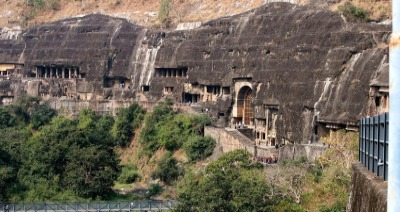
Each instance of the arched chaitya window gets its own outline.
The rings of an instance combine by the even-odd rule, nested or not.
[[[253,120],[253,110],[251,106],[252,94],[252,90],[248,90],[245,95],[244,98],[244,124],[246,125],[250,125],[252,120]]]

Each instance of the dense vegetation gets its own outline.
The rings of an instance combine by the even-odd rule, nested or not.
[[[197,176],[193,174],[188,174],[182,182],[181,181],[178,199],[181,203],[176,211],[266,211],[268,203],[267,199],[268,191],[267,184],[263,175],[263,169],[261,164],[253,163],[248,152],[242,149],[225,154],[216,161],[209,164],[204,172]]]
[[[204,158],[208,156],[212,153],[209,151],[204,152],[205,149],[214,149],[214,142],[208,142],[202,146],[197,146],[196,142],[188,142],[190,138],[193,139],[201,139],[203,132],[204,126],[212,123],[210,121],[206,115],[189,116],[183,113],[175,114],[172,108],[172,101],[168,100],[161,103],[154,107],[152,113],[147,114],[144,119],[143,126],[141,130],[139,141],[143,148],[146,154],[153,154],[157,149],[164,148],[170,151],[176,150],[184,146],[187,148],[189,157],[196,159]],[[200,154],[202,156],[193,156],[196,154]]]
[[[25,108],[20,106],[0,108],[1,114],[9,118],[14,124],[10,125],[1,120],[3,127],[0,133],[4,134],[0,139],[0,143],[2,154],[0,165],[0,174],[1,198],[16,201],[73,200],[84,198],[98,198],[103,199],[112,194],[111,187],[119,172],[118,158],[113,149],[115,145],[114,139],[109,132],[113,123],[111,116],[98,116],[91,110],[83,110],[77,119],[71,120],[58,116],[49,106],[34,104]]]
[[[216,161],[210,163],[203,169],[199,169],[195,162],[205,159],[212,154],[216,142],[208,137],[203,136],[204,126],[211,123],[205,115],[187,115],[173,110],[171,101],[163,102],[156,106],[151,113],[147,113],[139,106],[135,104],[120,110],[116,117],[108,115],[99,115],[90,110],[83,110],[76,119],[71,120],[59,115],[47,105],[39,105],[39,98],[23,97],[15,106],[0,107],[0,201],[16,201],[20,202],[109,200],[118,197],[112,189],[114,183],[123,184],[131,184],[146,178],[142,174],[152,177],[146,181],[149,191],[141,198],[150,198],[157,195],[161,195],[166,198],[177,198],[180,203],[177,211],[327,211],[345,211],[351,174],[350,165],[356,156],[357,142],[357,135],[341,131],[333,132],[323,141],[331,147],[318,160],[311,162],[304,159],[282,162],[277,166],[264,170],[259,163],[253,162],[248,152],[244,150],[238,150],[225,154]],[[121,164],[117,155],[118,149],[130,148],[137,137],[136,152],[141,152],[140,157],[148,159],[143,164],[127,163]],[[142,165],[155,167],[146,173],[141,172]],[[174,156],[176,152],[184,152],[186,160]]]
[[[297,212],[310,211],[333,212],[341,212],[346,210],[347,199],[351,181],[351,173],[350,164],[357,156],[357,134],[340,131],[330,133],[332,134],[323,140],[330,148],[316,161],[308,161],[303,158],[299,160],[280,162],[278,166],[263,170],[259,164],[252,162],[249,154],[244,150],[229,152],[207,166],[204,172],[187,172],[184,177],[179,183],[178,194],[179,206],[178,211],[263,211],[286,212],[290,211]]]
[[[116,196],[112,188],[115,182],[124,183],[133,183],[138,181],[141,177],[135,164],[120,164],[116,149],[121,148],[127,148],[135,135],[135,130],[141,127],[144,119],[142,132],[139,136],[141,140],[141,150],[147,154],[151,154],[160,149],[176,150],[184,146],[192,161],[202,159],[210,155],[216,143],[212,139],[202,137],[204,125],[211,123],[206,116],[191,116],[172,111],[171,101],[164,102],[154,108],[154,112],[146,114],[146,111],[136,104],[126,108],[120,109],[116,117],[108,115],[99,115],[90,110],[82,110],[77,118],[71,120],[59,115],[46,104],[39,104],[40,99],[32,97],[23,97],[17,101],[16,106],[0,107],[0,131],[3,135],[0,139],[0,201],[8,200],[15,201],[77,201],[89,199],[109,199]],[[166,184],[170,184],[183,174],[183,170],[171,153],[167,152],[163,158],[157,162],[157,168],[152,175]],[[148,197],[157,194],[163,190],[162,185],[154,184]],[[207,141],[203,144],[195,143],[202,140]]]

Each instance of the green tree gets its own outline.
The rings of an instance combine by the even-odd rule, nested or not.
[[[186,154],[191,161],[201,160],[204,159],[212,154],[216,144],[214,140],[210,137],[205,137],[199,136],[195,135],[197,136],[191,136],[188,140],[184,145],[184,148],[186,152]]]
[[[2,107],[1,109],[0,107],[0,127],[1,129],[13,126],[15,125],[15,119],[6,108]]]
[[[33,129],[38,129],[44,125],[50,122],[53,117],[58,113],[47,104],[42,104],[44,105],[35,105],[33,106],[30,118],[30,122],[32,126]]]
[[[55,117],[50,124],[43,127],[39,132],[29,139],[29,143],[27,147],[27,158],[23,164],[18,174],[22,182],[27,188],[28,200],[35,201],[54,200],[54,198],[67,199],[73,199],[70,194],[85,198],[105,198],[112,193],[111,187],[119,174],[119,169],[117,155],[113,152],[114,143],[111,135],[107,132],[101,130],[105,128],[96,127],[101,123],[98,116],[91,111],[83,111],[78,119],[73,121],[60,117]],[[42,192],[49,190],[47,194]],[[61,195],[66,192],[69,195]]]
[[[147,196],[148,199],[154,196],[158,195],[162,193],[164,189],[160,184],[156,183],[151,183],[153,184],[150,184]]]
[[[173,157],[172,156],[171,152],[167,152],[157,164],[157,169],[153,172],[152,177],[158,179],[167,184],[169,184],[174,181],[180,176],[182,172],[180,167],[177,164],[177,160]]]
[[[139,179],[140,177],[138,172],[137,167],[136,165],[123,165],[122,168],[121,172],[118,178],[118,181],[121,183],[133,183]]]
[[[201,115],[194,115],[192,119],[192,123],[194,130],[195,128],[196,133],[200,135],[204,135],[204,127],[207,126],[211,125],[211,121],[208,116],[204,114],[199,114]]]
[[[8,194],[7,189],[7,185],[9,185],[14,182],[14,180],[16,176],[16,172],[15,168],[11,165],[9,164],[12,164],[11,160],[12,160],[10,155],[5,151],[2,148],[2,146],[0,146],[0,195],[0,201],[4,201],[7,200],[7,196]]]
[[[82,147],[78,145],[71,146],[67,156],[68,162],[65,168],[65,185],[77,195],[82,197],[95,199],[95,198],[99,197],[103,199],[109,196],[112,192],[113,182],[118,178],[118,161],[116,156],[112,152],[112,150],[108,150],[98,146],[92,146]]]
[[[125,147],[129,144],[131,140],[134,135],[135,130],[140,126],[144,117],[145,111],[144,109],[137,104],[133,104],[127,108],[123,108],[118,111],[117,117],[112,131],[115,138],[117,142],[121,147]]]
[[[150,154],[162,146],[159,141],[159,132],[161,127],[166,125],[166,123],[174,117],[174,112],[172,108],[173,102],[169,100],[160,103],[153,108],[153,112],[148,114],[145,116],[143,126],[139,137],[139,141],[143,148],[146,153]]]
[[[161,121],[156,138],[160,146],[164,147],[168,150],[172,151],[181,148],[182,146],[194,132],[193,130],[192,121],[191,117],[186,114],[181,113],[179,114],[173,115],[173,117],[169,119],[163,120]]]
[[[211,163],[207,166],[205,172],[197,176],[190,174],[186,176],[179,186],[178,197],[179,204],[176,211],[266,211],[268,204],[268,199],[267,197],[269,189],[263,176],[263,170],[261,165],[257,163],[253,163],[250,158],[250,154],[245,150],[240,149],[227,153],[222,156],[218,160]]]

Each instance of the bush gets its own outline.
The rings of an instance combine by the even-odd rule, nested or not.
[[[161,142],[159,141],[161,136],[159,132],[160,132],[161,128],[167,128],[172,126],[168,126],[167,122],[171,122],[174,117],[174,113],[172,107],[172,101],[168,100],[160,103],[153,108],[153,112],[145,116],[143,125],[139,139],[140,144],[141,143],[144,150],[146,154],[150,154],[162,146]]]
[[[170,21],[169,13],[170,9],[170,0],[162,0],[159,9],[158,18],[161,23],[162,24],[166,26],[167,26],[169,21]]]
[[[153,172],[152,177],[156,179],[160,179],[163,183],[169,184],[178,178],[181,174],[181,168],[177,166],[177,161],[174,157],[173,159],[171,152],[167,152],[163,157],[157,164],[157,169]]]
[[[223,155],[216,161],[211,162],[206,168],[204,172],[196,176],[190,173],[180,181],[177,200],[181,203],[177,206],[176,211],[270,211],[266,208],[269,203],[268,195],[270,194],[265,178],[265,174],[261,165],[256,163],[251,160],[251,155],[245,150],[241,149],[229,152]]]
[[[144,109],[137,104],[133,104],[127,108],[123,108],[119,110],[112,132],[112,133],[116,140],[119,146],[124,147],[126,147],[130,142],[133,136],[135,135],[134,132],[140,125],[141,124],[144,117],[145,111]]]
[[[205,137],[197,136],[193,136],[189,138],[189,140],[185,143],[184,148],[185,150],[187,155],[191,161],[201,160],[204,159],[212,154],[216,144],[214,140],[210,137],[209,136]]]
[[[121,183],[126,183],[124,184],[132,183],[136,182],[140,177],[138,173],[137,167],[134,165],[126,165],[122,167],[122,170],[118,178],[118,181]]]
[[[355,22],[365,22],[369,21],[369,16],[368,12],[361,8],[359,8],[354,5],[350,2],[346,2],[346,3],[338,8],[339,12],[344,16],[350,21]]]
[[[331,207],[325,207],[320,210],[320,212],[345,212],[346,210],[346,206],[344,205],[338,204],[336,204]]]
[[[56,11],[60,11],[61,9],[61,5],[59,1],[57,0],[53,0],[50,4],[52,10]]]
[[[0,127],[1,129],[10,127],[14,125],[15,124],[15,120],[11,114],[4,108],[0,108]]]
[[[150,184],[147,196],[147,198],[151,198],[152,196],[156,196],[162,193],[164,189],[160,184],[156,183],[154,184]]]
[[[34,105],[33,108],[31,115],[31,120],[32,128],[34,129],[38,129],[46,124],[48,124],[55,115],[57,115],[57,112],[48,105],[46,104],[42,105]]]

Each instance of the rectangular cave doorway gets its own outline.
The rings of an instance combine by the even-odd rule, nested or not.
[[[200,94],[194,94],[188,93],[184,93],[184,98],[183,98],[185,103],[198,103],[200,100]]]

